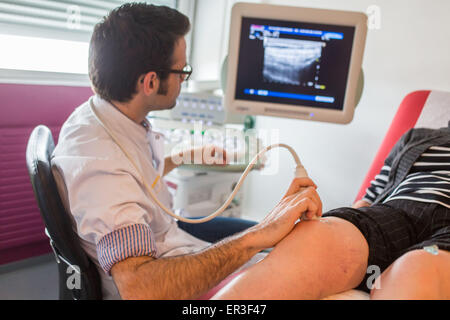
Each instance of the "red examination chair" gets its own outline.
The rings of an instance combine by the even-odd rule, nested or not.
[[[438,128],[447,126],[450,119],[450,92],[423,90],[425,91],[416,91],[409,94],[402,101],[384,138],[380,147],[360,188],[355,201],[361,199],[365,193],[366,189],[374,178],[380,171],[384,163],[385,159],[394,145],[405,132],[412,128],[417,127]]]

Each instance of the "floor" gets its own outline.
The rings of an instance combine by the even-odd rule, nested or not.
[[[49,300],[58,299],[58,274],[57,266],[53,254],[49,254],[0,266],[0,300]]]

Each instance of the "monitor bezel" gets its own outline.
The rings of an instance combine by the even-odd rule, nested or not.
[[[254,115],[260,115],[291,118],[345,124],[352,121],[356,104],[359,75],[361,71],[367,31],[367,15],[359,12],[298,7],[249,3],[236,3],[232,9],[228,53],[227,80],[226,90],[224,94],[225,107],[231,112]],[[337,110],[306,106],[300,104],[295,106],[286,104],[252,101],[236,99],[235,95],[241,34],[241,25],[243,18],[257,18],[323,24],[338,25],[355,27],[355,32],[351,54],[349,71],[345,93],[343,109]]]

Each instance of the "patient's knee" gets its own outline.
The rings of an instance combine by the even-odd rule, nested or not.
[[[303,263],[311,264],[321,272],[323,277],[327,277],[333,278],[345,276],[352,283],[357,286],[364,276],[367,268],[368,252],[368,246],[366,240],[359,230],[354,225],[347,221],[340,218],[332,217],[326,217],[319,220],[305,221],[298,223],[294,229],[284,240],[283,239],[271,253],[280,256],[287,252]]]
[[[419,249],[408,252],[399,258],[393,263],[391,270],[405,276],[424,277],[431,277],[434,275],[440,274],[441,269],[443,265],[449,266],[449,260],[448,253],[438,250],[435,252],[430,252],[423,249]]]
[[[450,253],[440,250],[435,252],[431,252],[421,249],[417,249],[409,252],[403,255],[394,262],[377,280],[375,288],[371,292],[371,297],[375,299],[414,299],[418,298],[420,299],[450,297],[450,278],[447,271],[450,269]]]
[[[299,238],[304,238],[313,247],[317,247],[318,245],[329,254],[331,254],[339,252],[339,254],[343,253],[356,260],[362,260],[367,261],[368,255],[368,245],[364,237],[357,227],[351,223],[343,219],[335,217],[326,217],[319,220],[309,221],[303,221],[296,226],[295,231],[299,234]]]

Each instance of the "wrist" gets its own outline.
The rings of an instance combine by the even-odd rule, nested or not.
[[[247,255],[249,259],[250,258],[262,250],[267,249],[263,244],[263,242],[258,240],[258,231],[252,227],[242,232],[239,236],[239,241],[240,251]]]

